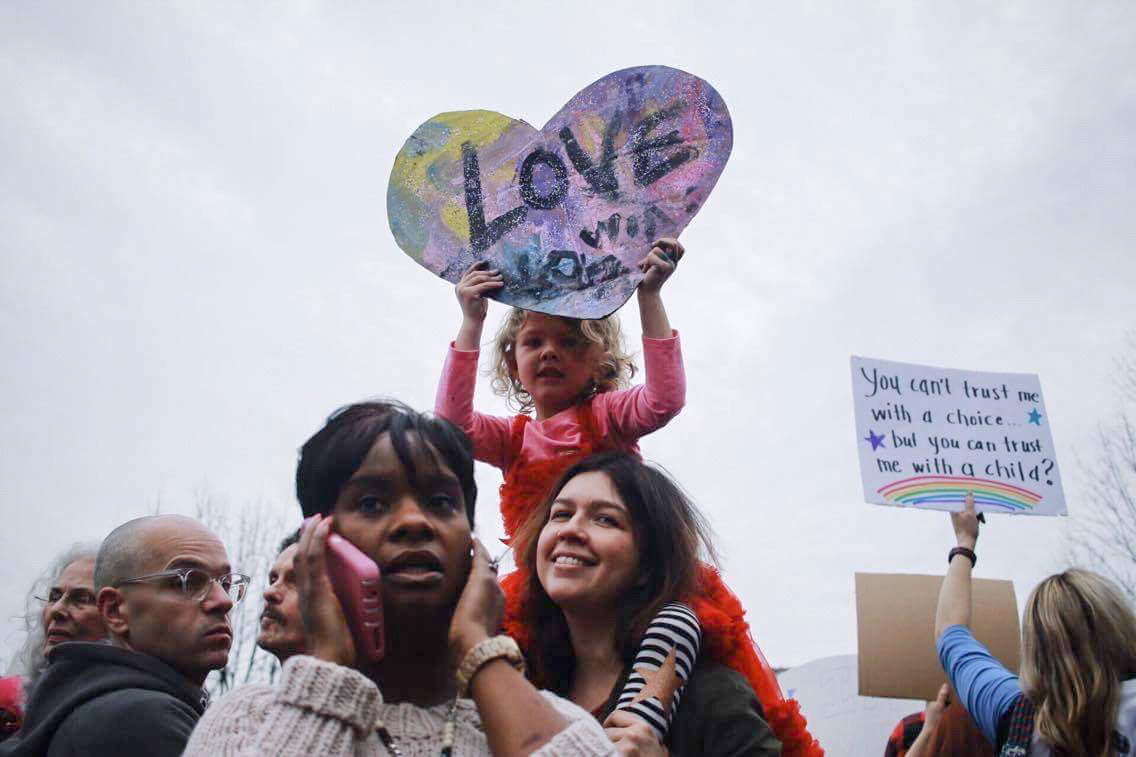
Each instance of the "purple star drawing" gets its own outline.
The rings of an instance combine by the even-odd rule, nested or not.
[[[884,447],[884,435],[876,435],[873,430],[869,430],[869,437],[864,437],[865,440],[870,442],[872,446],[872,450],[875,451],[880,447]]]
[[[1038,412],[1036,408],[1033,408],[1029,414],[1029,423],[1040,426],[1040,420],[1043,416]]]

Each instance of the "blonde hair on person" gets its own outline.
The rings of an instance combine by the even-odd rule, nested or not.
[[[1120,588],[1106,578],[1087,570],[1071,569],[1044,579],[1032,592],[1026,604],[1023,625],[1023,651],[1021,673],[1023,692],[1037,708],[1035,725],[1041,738],[1059,755],[1107,756],[1111,754],[1111,734],[1123,679],[1136,673],[1136,616]]]
[[[588,344],[588,353],[592,362],[592,383],[584,397],[626,387],[635,372],[635,367],[625,347],[620,323],[615,313],[604,318],[593,320],[558,317],[567,322]],[[528,312],[514,307],[502,322],[494,339],[494,357],[489,371],[493,391],[504,398],[521,413],[528,412],[534,408],[533,398],[521,383],[517,374],[515,355],[516,340],[528,316]]]

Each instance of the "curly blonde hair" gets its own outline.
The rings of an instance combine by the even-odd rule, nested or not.
[[[1136,618],[1120,587],[1094,572],[1072,569],[1045,579],[1032,592],[1026,604],[1022,627],[1023,647],[1021,679],[1024,694],[1037,706],[1036,727],[1043,740],[1058,754],[1104,756],[1111,754],[1111,733],[1122,680],[1136,672]]]
[[[620,323],[616,313],[603,318],[592,320],[561,317],[588,343],[588,357],[592,364],[592,381],[581,400],[599,393],[627,387],[636,370],[630,354],[626,349]],[[493,390],[519,412],[526,413],[534,409],[534,400],[517,375],[515,353],[516,339],[530,312],[514,307],[502,322],[494,339],[494,357],[488,372]]]

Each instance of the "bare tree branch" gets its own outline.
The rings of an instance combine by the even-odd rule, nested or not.
[[[251,502],[235,509],[204,485],[194,491],[195,516],[220,537],[225,545],[234,571],[249,574],[252,579],[243,601],[235,606],[230,616],[234,636],[227,666],[210,674],[205,685],[212,695],[218,696],[235,686],[251,682],[271,682],[278,666],[275,657],[259,649],[256,645],[263,591],[265,587],[268,568],[275,556],[275,548],[284,533],[284,520],[280,511],[266,500]]]
[[[1114,579],[1136,601],[1136,419],[1136,329],[1127,336],[1125,351],[1116,359],[1114,381],[1118,395],[1117,413],[1113,418],[1101,424],[1098,434],[1098,449],[1095,459],[1082,464],[1088,483],[1088,501],[1083,512],[1072,525],[1070,536],[1070,553],[1075,561],[1085,564]]]

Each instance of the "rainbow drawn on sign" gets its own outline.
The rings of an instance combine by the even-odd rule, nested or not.
[[[877,490],[882,496],[898,504],[908,505],[935,504],[963,504],[967,491],[973,492],[976,505],[988,505],[1011,511],[1028,511],[1034,509],[1042,499],[1041,495],[1023,488],[987,479],[944,476],[919,476],[889,483]]]

